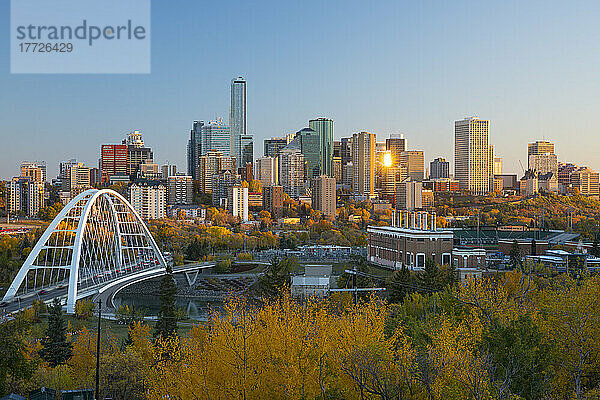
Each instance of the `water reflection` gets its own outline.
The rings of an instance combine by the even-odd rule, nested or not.
[[[209,301],[198,298],[176,297],[176,307],[184,309],[189,319],[203,320],[207,318],[209,313],[210,309],[219,309],[223,303],[219,301]],[[143,309],[146,316],[156,316],[160,308],[160,297],[151,295],[129,294],[119,294],[114,300],[114,304],[117,309],[122,304],[133,306],[137,309]]]

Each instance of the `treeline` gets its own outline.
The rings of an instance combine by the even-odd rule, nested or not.
[[[406,293],[401,302],[389,303],[373,297],[354,306],[347,294],[297,303],[284,290],[256,305],[241,298],[231,298],[220,312],[214,312],[208,323],[194,326],[188,335],[152,335],[148,324],[134,323],[130,329],[129,340],[124,345],[109,335],[103,341],[101,366],[102,390],[114,399],[252,399],[275,398],[310,399],[598,399],[600,390],[600,276],[587,276],[577,279],[567,276],[548,278],[512,271],[502,275],[447,286],[431,293]],[[4,387],[25,388],[40,385],[69,389],[92,387],[95,364],[95,334],[85,329],[71,336],[72,358],[53,368],[40,355],[41,344],[33,329],[2,330],[3,345],[24,355],[26,366],[34,366],[32,375],[6,374]],[[283,283],[284,265],[267,280]],[[433,277],[438,285],[444,274],[438,271]],[[420,286],[429,278],[418,277]],[[19,340],[25,341],[26,346],[18,346]],[[12,337],[11,348],[5,343]]]

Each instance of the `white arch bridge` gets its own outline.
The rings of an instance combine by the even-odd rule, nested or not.
[[[39,297],[44,294],[46,298],[66,292],[68,313],[74,313],[75,302],[104,286],[124,278],[152,270],[165,270],[166,263],[157,245],[144,222],[125,198],[116,192],[106,189],[90,189],[73,198],[53,220],[34,247],[5,294],[3,302]]]

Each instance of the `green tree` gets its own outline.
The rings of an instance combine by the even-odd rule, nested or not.
[[[16,319],[0,323],[0,359],[0,396],[8,393],[10,386],[9,381],[20,380],[22,379],[27,380],[32,376],[34,368],[34,364],[26,358],[25,353],[26,350],[23,335],[29,327],[29,322],[19,316]]]
[[[482,338],[482,345],[490,353],[491,359],[489,373],[497,392],[507,393],[507,388],[512,393],[528,400],[546,398],[550,384],[550,373],[551,351],[538,327],[529,316],[522,316],[505,326],[495,323],[487,329]]]
[[[65,364],[72,356],[73,352],[73,347],[72,343],[68,342],[66,338],[66,325],[64,315],[62,311],[62,306],[59,300],[55,299],[52,305],[49,309],[50,314],[47,329],[44,337],[41,342],[42,347],[39,351],[39,356],[53,368],[59,365]]]
[[[436,263],[430,258],[428,258],[425,263],[425,268],[424,272],[420,274],[420,281],[426,290],[437,291],[440,287],[440,272],[438,267]]]
[[[175,296],[177,289],[174,279],[171,273],[169,272],[161,279],[160,294],[161,305],[158,315],[158,319],[155,328],[154,337],[158,338],[159,337],[165,338],[177,335],[177,320],[175,304]]]
[[[511,266],[513,268],[518,268],[521,264],[521,257],[522,259],[521,251],[519,247],[519,245],[516,239],[513,242],[509,253]]]
[[[276,258],[272,259],[270,264],[265,272],[261,277],[259,286],[261,294],[266,297],[272,297],[280,294],[283,288],[290,285],[291,279],[291,273],[295,271],[299,265],[297,257],[289,257],[280,260]]]
[[[590,248],[590,252],[593,256],[597,257],[600,257],[600,233],[598,233],[597,235],[596,233],[593,243],[591,250]]]
[[[411,280],[410,272],[404,264],[401,269],[395,271],[391,276],[390,280],[388,284],[389,294],[389,299],[390,303],[402,303],[402,302],[407,294],[413,292],[410,288]]]

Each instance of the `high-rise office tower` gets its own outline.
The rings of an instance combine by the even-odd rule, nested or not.
[[[489,157],[490,153],[489,138],[489,121],[474,117],[463,119],[455,122],[455,177],[459,182],[460,189],[469,191],[474,194],[479,195],[490,192],[490,177],[491,175]]]
[[[263,186],[264,187],[277,185],[278,181],[278,163],[276,157],[268,157],[264,156],[257,159],[255,163],[255,169],[254,174],[255,179],[260,180]]]
[[[439,157],[441,158],[437,158],[430,162],[430,179],[449,178],[449,163],[446,159]]]
[[[101,146],[101,165],[102,173],[107,175],[109,178],[115,175],[120,176],[124,176],[128,175],[128,161],[127,159],[128,153],[126,144],[106,144]]]
[[[293,148],[285,148],[280,151],[279,156],[279,181],[285,192],[291,197],[296,199],[303,194],[305,175],[304,156],[299,149]]]
[[[177,174],[177,169],[176,165],[170,164],[166,164],[161,167],[161,177],[163,180],[167,180],[169,176],[173,176]]]
[[[231,138],[230,143],[231,148],[230,153],[231,156],[236,157],[237,165],[243,165],[242,153],[243,147],[242,138],[247,135],[247,130],[246,117],[247,113],[246,106],[246,81],[242,76],[231,80],[231,92],[230,115]]]
[[[238,163],[239,167],[247,165],[249,163],[253,163],[254,159],[254,150],[253,135],[245,135],[241,137],[241,163],[239,160]]]
[[[528,163],[529,169],[533,170],[541,174],[545,174],[551,171],[555,177],[558,178],[558,162],[557,155],[549,153],[545,154],[535,154],[529,155]]]
[[[224,156],[230,156],[230,142],[231,140],[230,127],[224,124],[221,118],[207,123],[203,121],[194,121],[192,129],[190,133],[190,139],[188,142],[188,175],[191,175],[194,179],[199,180],[199,172],[200,158],[212,150],[219,151]],[[236,166],[241,159],[237,158],[236,162]]]
[[[400,164],[400,154],[407,150],[406,144],[406,140],[403,134],[391,134],[389,138],[386,139],[386,149],[391,152],[392,161],[392,165]]]
[[[502,175],[503,173],[503,158],[501,157],[494,157],[494,163],[493,174],[496,175]]]
[[[361,132],[353,135],[352,140],[353,183],[352,188],[354,193],[369,198],[374,197],[375,181],[375,134],[367,132]]]
[[[321,174],[329,176],[333,176],[333,148],[334,124],[332,119],[324,118],[317,118],[309,121],[309,127],[319,134],[320,140],[321,164]]]
[[[321,161],[320,154],[320,135],[311,128],[303,128],[294,135],[294,139],[284,148],[295,148],[300,150],[304,156],[305,166],[305,176],[307,180],[320,175],[320,165]]]
[[[228,191],[231,186],[241,185],[242,181],[240,174],[231,173],[228,169],[212,176],[211,190],[212,200],[212,204],[215,206],[222,206],[224,201],[228,200]]]
[[[90,168],[85,166],[83,163],[71,164],[66,172],[61,184],[62,185],[61,190],[70,192],[70,197],[73,198],[80,193],[90,188]]]
[[[263,155],[266,157],[278,157],[280,150],[287,146],[288,142],[287,138],[274,137],[269,139],[264,139],[264,148]]]
[[[325,175],[321,175],[313,179],[311,196],[312,198],[312,208],[321,212],[328,217],[335,217],[336,211],[336,179]]]
[[[407,168],[407,173],[409,179],[416,181],[422,181],[424,178],[424,155],[423,151],[405,151],[400,154],[400,165]]]
[[[350,137],[348,138],[342,138],[340,141],[340,155],[341,159],[342,167],[352,161],[351,154],[352,143],[352,138]]]
[[[21,176],[25,177],[26,176],[31,176],[36,181],[42,182],[46,182],[47,176],[46,171],[47,171],[46,167],[46,163],[43,161],[23,161],[21,164]]]
[[[531,155],[554,154],[554,144],[550,142],[546,141],[536,141],[536,142],[528,144],[528,160]],[[530,167],[532,166],[528,166],[528,169],[534,169]]]
[[[151,149],[144,146],[144,142],[141,133],[138,129],[128,134],[127,138],[123,142],[127,147],[127,175],[136,175],[139,171],[140,165],[148,163],[153,163],[153,154]]]
[[[224,156],[222,152],[214,150],[210,150],[204,155],[199,158],[198,179],[200,182],[200,191],[207,193],[211,193],[212,189],[212,179],[213,175],[225,171],[236,172],[236,167],[235,158],[230,156]]]

